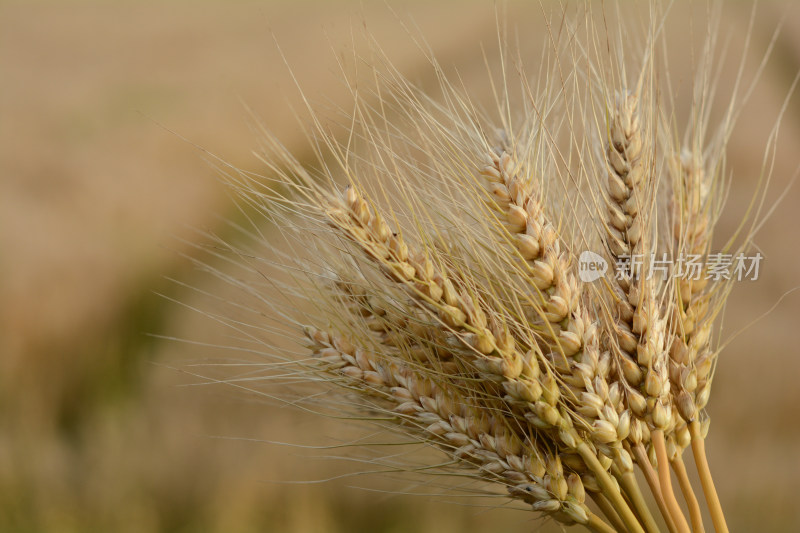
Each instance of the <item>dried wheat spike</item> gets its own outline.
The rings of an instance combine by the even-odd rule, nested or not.
[[[537,446],[537,441],[521,440],[502,417],[493,416],[452,387],[443,387],[399,360],[389,356],[390,350],[384,350],[381,355],[356,346],[340,333],[308,327],[304,330],[321,371],[332,374],[346,386],[379,398],[385,408],[405,430],[423,442],[436,445],[477,478],[506,486],[510,496],[530,504],[533,510],[545,513],[565,524],[588,524],[592,513],[585,503],[585,491],[579,477],[565,475],[560,459],[548,449]]]
[[[617,290],[613,296],[619,316],[611,336],[611,345],[621,374],[625,379],[627,404],[631,410],[646,426],[631,432],[631,440],[636,444],[647,440],[647,428],[666,429],[673,425],[667,355],[667,319],[658,300],[657,285],[660,280],[650,279],[632,269],[617,276]],[[648,257],[654,244],[651,235],[652,177],[645,147],[639,108],[640,88],[636,93],[620,92],[609,114],[608,141],[605,152],[608,183],[608,219],[606,227],[606,243],[615,262],[623,258]]]
[[[485,166],[481,173],[488,181],[490,191],[505,218],[507,231],[514,236],[518,252],[528,263],[530,280],[541,299],[541,316],[557,327],[554,340],[565,355],[569,356],[579,351],[583,325],[581,321],[571,317],[577,308],[580,295],[580,286],[571,268],[568,254],[562,251],[557,229],[548,221],[542,204],[535,191],[535,185],[529,176],[523,175],[521,165],[505,150],[498,155],[491,154],[491,164]],[[567,318],[567,328],[563,329],[558,325]]]
[[[491,163],[482,170],[498,208],[503,211],[507,221],[506,228],[515,238],[517,251],[529,265],[529,277],[542,303],[537,313],[551,323],[542,329],[542,336],[551,341],[548,357],[559,376],[571,390],[568,401],[584,422],[590,439],[607,457],[616,458],[624,471],[632,471],[632,460],[621,443],[629,435],[630,413],[624,408],[619,384],[609,383],[610,353],[600,354],[597,322],[585,306],[580,306],[581,286],[574,274],[568,252],[561,250],[561,241],[555,226],[549,222],[531,177],[525,175],[520,165],[507,150],[500,149],[499,154],[491,154]]]
[[[670,377],[673,384],[677,411],[685,422],[691,422],[705,406],[709,398],[711,373],[715,356],[710,347],[711,319],[709,315],[712,291],[704,269],[699,272],[699,279],[679,279],[676,289],[676,296],[673,303],[672,333],[674,337],[670,351]],[[700,153],[686,149],[680,156],[679,164],[673,166],[673,172],[678,175],[673,180],[674,187],[672,199],[673,232],[676,252],[679,257],[687,257],[691,255],[706,256],[710,247],[713,228],[709,195],[710,189]],[[686,442],[685,438],[678,442]]]

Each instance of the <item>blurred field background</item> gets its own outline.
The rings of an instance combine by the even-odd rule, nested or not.
[[[195,253],[187,243],[198,238],[193,228],[224,231],[222,219],[233,214],[230,199],[201,153],[179,135],[241,167],[258,172],[257,141],[248,107],[302,159],[308,150],[291,110],[301,102],[272,39],[273,32],[309,98],[324,105],[347,102],[346,92],[338,79],[335,54],[347,49],[352,29],[366,25],[402,72],[421,85],[432,83],[431,72],[399,21],[412,17],[443,65],[474,81],[477,95],[488,95],[481,49],[494,50],[496,39],[494,4],[484,1],[391,2],[397,16],[383,3],[300,1],[0,1],[0,532],[185,532],[530,531],[543,524],[523,513],[441,503],[448,498],[391,495],[349,487],[363,482],[351,479],[318,484],[280,482],[324,479],[348,471],[300,450],[257,442],[263,440],[313,444],[342,430],[336,424],[265,405],[223,388],[183,386],[193,381],[175,370],[214,353],[154,337],[149,334],[208,339],[216,334],[202,319],[156,294],[191,303],[195,296],[166,278],[176,278],[213,292],[220,287],[194,271],[180,253]],[[765,257],[760,281],[740,284],[732,297],[723,327],[727,338],[739,333],[722,357],[709,410],[713,420],[708,446],[713,470],[733,531],[794,531],[800,529],[800,396],[797,339],[800,293],[788,294],[769,315],[747,328],[800,282],[800,254],[797,233],[800,190],[793,187],[755,240]],[[800,63],[800,10],[789,2],[761,2],[744,79],[749,79],[782,17],[786,26],[731,140],[730,159],[736,177],[719,235],[725,235],[737,224],[758,176],[766,139]],[[800,98],[794,96],[786,112],[776,155],[771,202],[785,189],[800,162]],[[685,35],[704,8],[677,1],[668,26],[674,78],[688,80],[692,60]],[[750,15],[750,2],[727,3],[721,34],[730,40],[729,65],[722,72],[721,94],[734,76]],[[509,18],[519,31],[524,53],[537,58],[543,37],[539,4],[509,3]],[[404,484],[372,480],[374,490],[405,491]]]

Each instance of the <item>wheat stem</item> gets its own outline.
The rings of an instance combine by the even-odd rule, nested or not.
[[[602,466],[594,452],[585,442],[581,442],[577,445],[576,449],[585,462],[587,466],[595,475],[604,493],[619,514],[621,519],[630,533],[645,533],[632,511],[623,498],[619,489],[607,472]]]
[[[632,452],[642,472],[660,511],[670,533],[677,533],[677,529],[674,521],[668,509],[663,497],[658,477],[649,460],[644,446],[640,443],[632,448]]]
[[[616,533],[617,529],[614,527],[612,527],[604,521],[598,516],[593,513],[589,512],[588,515],[588,521],[585,525],[589,530],[595,533]]]
[[[693,533],[704,533],[704,528],[700,506],[692,487],[683,461],[681,455],[677,455],[671,462],[672,468],[675,473],[685,500],[688,507]]]
[[[627,529],[614,508],[605,496],[601,493],[590,493],[590,496],[594,502],[615,530],[621,533],[627,533]]]
[[[646,531],[657,533],[659,532],[659,528],[652,514],[649,509],[637,482],[634,474],[631,470],[630,472],[621,473],[617,478],[626,494],[630,500]]]
[[[715,488],[706,456],[705,447],[700,425],[696,419],[689,423],[689,430],[692,438],[691,443],[692,450],[698,472],[703,490],[716,533],[728,533],[728,529],[717,492]]]
[[[689,533],[690,531],[688,523],[675,497],[672,487],[669,464],[663,430],[657,429],[651,432],[651,438],[657,455],[658,463],[658,475],[663,497],[680,533]]]

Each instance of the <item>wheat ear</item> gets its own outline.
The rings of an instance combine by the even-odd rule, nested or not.
[[[334,375],[344,386],[357,389],[378,397],[387,405],[387,412],[423,442],[432,442],[445,451],[459,464],[472,469],[478,478],[506,486],[511,497],[531,504],[534,510],[543,512],[566,524],[577,523],[599,531],[611,531],[610,527],[590,511],[585,502],[585,491],[577,474],[565,475],[558,456],[530,441],[523,442],[504,423],[503,419],[488,415],[452,386],[442,386],[400,361],[387,357],[388,351],[384,351],[382,356],[357,346],[340,334],[307,327],[305,332],[312,345],[312,352],[320,363],[320,370]]]
[[[708,316],[711,293],[708,289],[708,281],[701,271],[700,279],[679,279],[674,306],[673,331],[674,338],[670,352],[670,376],[675,391],[677,411],[686,423],[691,422],[706,405],[710,392],[710,378],[715,356],[709,346],[711,323]],[[676,249],[680,257],[693,256],[704,256],[708,251],[711,241],[711,218],[709,196],[709,187],[701,158],[696,152],[684,150],[678,166],[678,179],[673,179],[674,189],[673,194]]]
[[[609,385],[610,355],[606,353],[600,354],[597,323],[585,306],[580,306],[580,285],[575,276],[567,252],[561,250],[560,239],[557,231],[546,215],[532,178],[524,175],[520,165],[509,152],[501,150],[499,155],[491,154],[491,164],[483,168],[482,175],[488,179],[491,192],[507,220],[507,229],[516,239],[517,250],[528,265],[531,283],[540,299],[539,313],[550,323],[540,331],[553,344],[542,348],[549,349],[554,368],[571,389],[576,411],[588,419],[591,427],[592,440],[599,446],[616,444],[616,454],[628,455],[620,444],[629,434],[630,412],[622,408],[621,395],[618,384]],[[630,459],[629,455],[619,461],[627,472]],[[611,458],[615,453],[605,452]]]
[[[647,258],[652,248],[651,230],[653,178],[643,135],[639,102],[642,92],[642,78],[636,92],[620,91],[609,113],[607,146],[605,152],[608,181],[608,221],[606,227],[606,243],[612,256],[617,262],[627,257],[630,262],[629,271],[618,273],[616,299],[619,316],[613,346],[616,350],[618,363],[627,384],[627,402],[633,412],[649,431],[657,452],[664,444],[664,432],[673,426],[666,341],[668,323],[657,296],[656,280],[645,277],[633,267],[633,259],[638,256]],[[660,490],[666,509],[678,531],[689,531],[689,526],[676,501],[668,478],[664,480],[663,465],[659,465]],[[639,435],[646,439],[645,433],[633,432],[633,446],[640,444]]]

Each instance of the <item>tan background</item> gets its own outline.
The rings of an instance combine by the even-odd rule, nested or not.
[[[0,531],[221,531],[527,531],[541,524],[524,513],[493,511],[426,498],[382,494],[344,487],[362,483],[352,479],[322,484],[287,484],[279,482],[319,479],[345,471],[292,449],[238,438],[311,443],[318,432],[339,431],[335,426],[249,401],[229,391],[176,386],[188,381],[172,368],[204,353],[148,336],[152,333],[192,338],[200,322],[156,293],[187,301],[193,296],[165,279],[200,280],[179,253],[192,250],[180,240],[197,238],[191,228],[217,229],[230,209],[229,199],[200,152],[181,136],[244,168],[259,170],[252,120],[243,103],[302,158],[307,151],[290,109],[301,104],[273,42],[272,31],[307,94],[315,101],[344,102],[345,92],[337,80],[334,52],[344,50],[352,28],[366,23],[401,70],[423,85],[430,73],[399,22],[385,5],[350,2],[121,1],[115,2],[0,2]],[[740,332],[723,356],[710,406],[713,421],[709,444],[712,466],[734,531],[787,531],[800,527],[796,495],[800,489],[800,364],[796,342],[800,293],[788,294],[772,313],[744,330],[800,282],[798,233],[800,190],[792,188],[756,240],[765,257],[761,281],[740,285],[732,297],[724,326],[726,339]],[[722,234],[734,227],[758,174],[765,141],[800,62],[800,13],[786,2],[766,2],[758,9],[749,73],[785,12],[786,28],[731,141],[731,161],[736,174]],[[494,9],[490,2],[391,2],[405,18],[410,12],[442,63],[474,76],[483,71],[479,46],[494,43]],[[793,97],[784,118],[770,202],[786,187],[800,161],[800,99]],[[733,66],[739,59],[750,6],[746,1],[727,5],[722,34],[730,37]],[[678,1],[669,27],[670,40],[679,51],[692,14]],[[525,17],[541,18],[540,7],[511,4],[522,37],[539,43],[541,35],[526,30]],[[377,481],[371,485],[403,492],[404,484]],[[688,61],[675,65],[676,77],[687,76]],[[726,66],[723,81],[736,72]]]

